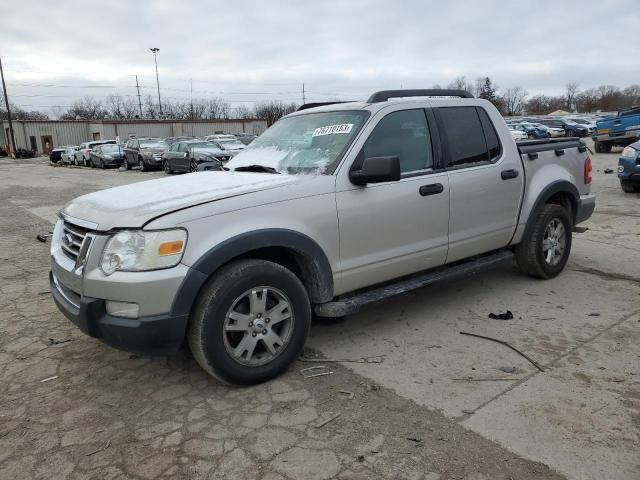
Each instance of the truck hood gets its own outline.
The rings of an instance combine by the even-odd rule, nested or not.
[[[96,230],[105,231],[115,228],[138,228],[155,218],[179,210],[210,202],[263,190],[272,189],[303,181],[304,176],[247,172],[200,172],[180,176],[152,180],[111,188],[81,196],[73,200],[63,208],[62,213],[69,216],[96,224]]]

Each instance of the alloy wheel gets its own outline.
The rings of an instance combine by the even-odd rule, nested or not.
[[[544,259],[547,264],[551,266],[557,266],[563,258],[566,247],[566,233],[564,225],[558,218],[553,218],[545,228],[542,245]]]
[[[249,366],[258,366],[267,364],[274,360],[285,348],[289,341],[293,332],[294,314],[291,301],[282,291],[270,286],[259,286],[246,291],[236,298],[226,315],[223,327],[224,344],[228,354],[238,363]]]

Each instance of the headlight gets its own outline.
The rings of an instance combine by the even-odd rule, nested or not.
[[[635,158],[638,153],[638,151],[632,147],[628,146],[623,149],[623,150],[621,155],[624,157]]]
[[[182,258],[187,239],[187,232],[183,229],[174,229],[170,230],[151,231],[137,230],[122,230],[112,236],[108,241],[103,252],[101,268],[105,275],[110,275],[117,271],[145,271],[169,268],[176,266]]]

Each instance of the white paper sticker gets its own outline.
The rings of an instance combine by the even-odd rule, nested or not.
[[[312,136],[314,137],[335,134],[347,134],[351,132],[353,124],[341,124],[339,125],[334,125],[316,128]]]

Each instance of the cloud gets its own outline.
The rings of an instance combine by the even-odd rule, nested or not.
[[[192,78],[194,97],[218,95],[234,103],[251,103],[266,97],[300,102],[303,81],[310,101],[339,98],[364,99],[375,89],[429,87],[435,84],[445,85],[460,74],[470,79],[489,75],[501,88],[520,85],[532,93],[559,93],[569,81],[577,81],[583,89],[605,83],[623,86],[638,82],[640,74],[636,43],[630,33],[640,31],[640,11],[635,0],[584,0],[577,5],[549,0],[539,0],[535,5],[501,0],[443,2],[434,0],[407,0],[400,2],[366,0],[301,2],[292,0],[216,2],[201,0],[111,1],[100,5],[69,0],[57,0],[52,8],[44,10],[40,0],[4,0],[12,5],[5,9],[0,40],[10,95],[19,105],[65,105],[84,95],[136,95],[134,75],[139,77],[143,94],[154,94],[155,72],[150,47],[159,47],[158,61],[162,92],[165,97],[189,98]],[[112,85],[110,89],[87,88],[99,84]]]

